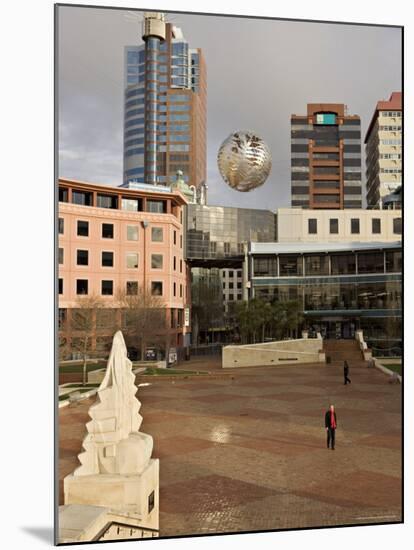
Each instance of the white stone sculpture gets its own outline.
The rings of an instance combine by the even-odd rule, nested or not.
[[[98,390],[98,402],[90,408],[89,414],[92,419],[86,426],[88,433],[83,442],[84,451],[78,456],[81,466],[75,470],[74,475],[77,476],[104,473],[133,474],[142,472],[151,457],[153,445],[152,437],[138,431],[142,422],[142,418],[139,412],[141,405],[135,396],[137,389],[134,382],[135,377],[132,371],[132,364],[127,355],[127,351],[122,332],[118,331],[113,338],[113,342],[105,376]]]
[[[65,505],[75,504],[106,507],[120,519],[121,523],[135,527],[142,527],[158,530],[159,520],[159,460],[151,458],[153,443],[152,437],[139,431],[142,421],[139,412],[141,405],[135,396],[137,389],[131,363],[127,356],[127,351],[122,333],[118,330],[114,338],[105,376],[98,390],[96,403],[89,408],[91,420],[86,424],[87,434],[83,442],[83,451],[78,456],[81,465],[71,474],[64,479],[64,489]]]

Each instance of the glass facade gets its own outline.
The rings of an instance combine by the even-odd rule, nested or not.
[[[186,255],[189,260],[223,258],[227,256],[243,256],[243,243],[251,241],[262,242],[270,242],[275,241],[276,229],[275,215],[267,210],[248,209],[228,207],[207,206],[190,203],[187,207],[187,224]]]
[[[192,152],[191,144],[198,139],[196,135],[199,130],[188,124],[191,119],[192,105],[194,93],[200,93],[200,54],[189,48],[189,44],[183,37],[175,38],[171,25],[167,25],[166,41],[150,36],[142,46],[126,46],[124,64],[125,112],[124,127],[124,182],[137,181],[154,184],[169,184],[175,181],[176,170],[168,170],[170,153],[181,151]],[[190,180],[190,170],[188,165],[178,167],[186,172],[185,179]],[[189,145],[169,145],[169,141],[176,142],[187,142]],[[176,135],[175,132],[186,132],[187,136]],[[185,126],[176,125],[180,121],[188,122]]]
[[[305,324],[321,332],[324,338],[352,338],[358,328],[363,329],[365,339],[376,354],[398,354],[401,350],[402,268],[402,248],[373,248],[346,252],[302,253],[293,254],[275,253],[252,253],[250,268],[252,288],[251,296],[270,301],[298,300],[302,304],[305,318]]]

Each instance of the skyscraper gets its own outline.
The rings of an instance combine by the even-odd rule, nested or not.
[[[151,184],[167,185],[176,179],[177,170],[182,170],[185,182],[199,188],[206,177],[206,68],[201,49],[191,49],[180,28],[165,22],[164,14],[155,12],[144,13],[142,37],[145,43],[138,46],[126,46],[125,51],[124,145],[124,185],[131,181],[136,181]]]
[[[307,115],[291,115],[291,206],[315,209],[333,209],[362,208],[361,181],[361,140],[360,117],[356,115],[347,115],[345,104],[307,104]]]
[[[367,205],[372,207],[381,206],[385,198],[394,193],[402,184],[402,92],[393,92],[388,101],[378,101],[376,108],[371,121],[365,138],[366,154]]]

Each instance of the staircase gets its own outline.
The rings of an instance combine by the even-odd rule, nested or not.
[[[367,363],[364,359],[357,340],[333,339],[325,339],[323,342],[323,347],[326,357],[327,363],[336,364],[336,365],[341,364],[341,366],[346,359],[350,367],[365,367]]]

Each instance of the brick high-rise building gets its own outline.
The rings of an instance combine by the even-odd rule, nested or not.
[[[361,140],[360,117],[356,115],[347,115],[344,104],[319,103],[307,105],[307,115],[291,115],[291,206],[315,209],[333,209],[362,208],[361,179]]]
[[[367,205],[371,207],[382,206],[384,199],[394,193],[402,184],[402,92],[393,92],[388,101],[378,101],[376,108],[371,121],[365,138],[366,154]]]
[[[206,68],[201,49],[191,49],[179,28],[165,22],[163,13],[150,12],[145,14],[142,35],[144,43],[138,46],[126,46],[125,51],[124,145],[124,185],[131,181],[159,185],[167,185],[176,180],[177,170],[181,170],[185,181],[199,189],[206,178]]]

